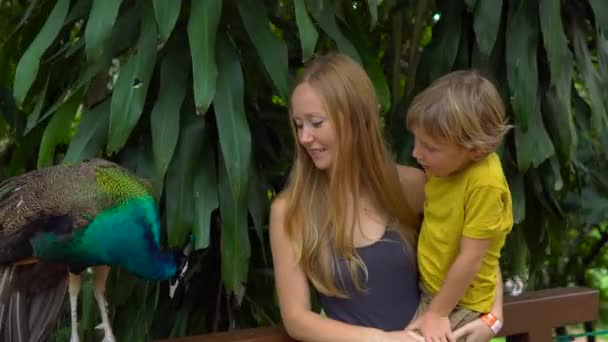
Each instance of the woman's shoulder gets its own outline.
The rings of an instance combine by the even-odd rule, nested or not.
[[[282,217],[287,207],[287,197],[285,193],[282,192],[278,194],[272,199],[270,210],[271,216],[279,215]]]

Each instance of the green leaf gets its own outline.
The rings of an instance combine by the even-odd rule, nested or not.
[[[492,1],[481,1],[477,2],[475,9],[474,28],[478,45],[481,52],[487,56],[490,55],[494,46],[501,21],[502,0],[496,0]]]
[[[162,189],[163,180],[168,166],[171,161],[178,139],[180,124],[180,110],[185,96],[187,83],[189,65],[188,60],[189,56],[184,53],[185,50],[180,46],[169,46],[167,54],[162,61],[160,73],[160,91],[158,97],[151,114],[151,128],[154,156],[154,161],[156,169],[156,176],[158,179],[159,190]]]
[[[376,26],[378,19],[378,7],[380,3],[380,0],[369,0],[367,1],[371,20],[370,25],[370,29],[372,29]]]
[[[50,74],[49,74],[46,81],[42,91],[39,95],[38,100],[34,109],[28,116],[26,127],[24,134],[27,134],[38,122],[41,113],[45,103],[50,79]]]
[[[70,0],[58,0],[45,23],[34,40],[21,58],[17,66],[14,85],[14,93],[15,99],[18,104],[22,104],[26,97],[28,92],[35,80],[39,69],[40,58],[53,42],[61,30],[69,9]]]
[[[579,23],[577,19],[571,29],[573,38],[574,52],[579,73],[583,84],[588,93],[588,100],[591,106],[592,112],[591,124],[594,134],[598,134],[608,127],[608,119],[606,109],[603,102],[603,94],[601,86],[602,82],[601,78],[596,69],[591,57],[591,54],[587,45],[587,39],[582,27],[583,23]]]
[[[537,109],[538,74],[537,65],[538,31],[537,23],[538,19],[538,9],[535,2],[523,0],[511,3],[507,25],[506,40],[506,50],[507,78],[511,95],[511,102],[518,130],[521,134],[528,132],[528,124]]]
[[[544,161],[555,153],[554,147],[544,126],[541,115],[539,102],[537,100],[537,106],[535,111],[529,111],[528,121],[528,129],[525,130],[519,126],[515,126],[515,143],[518,167],[521,172],[527,171],[532,166],[539,167]]]
[[[129,60],[121,69],[113,91],[111,107],[109,134],[107,149],[109,154],[119,151],[125,144],[131,132],[137,123],[142,113],[150,80],[153,72],[156,58],[156,44],[157,32],[151,5],[144,2],[141,9],[142,13],[142,21],[140,35],[135,54],[130,56]]]
[[[540,20],[543,40],[549,63],[551,74],[551,88],[544,94],[543,111],[548,115],[545,115],[547,127],[556,145],[560,158],[567,163],[572,159],[576,150],[576,132],[571,111],[571,90],[573,67],[573,58],[568,46],[568,42],[563,30],[559,1],[551,0],[540,0]]]
[[[180,13],[182,1],[166,0],[153,0],[156,18],[160,35],[161,42],[165,43],[168,39],[176,23]]]
[[[251,135],[245,115],[244,104],[243,75],[238,57],[227,39],[223,39],[218,42],[218,57],[220,74],[218,78],[217,91],[214,104],[220,145],[223,157],[225,161],[232,197],[239,201],[246,197],[247,190],[248,172],[251,156]]]
[[[194,104],[190,101],[186,101],[182,107],[181,132],[176,152],[167,172],[166,183],[166,196],[165,203],[167,216],[168,242],[170,247],[181,247],[185,243],[194,223],[193,185],[195,168],[198,164],[202,143],[206,134],[206,127],[203,120],[194,114]]]
[[[465,0],[466,6],[467,4],[467,8],[471,13],[474,10],[477,3],[477,0]],[[483,0],[482,2],[484,2]],[[487,2],[486,0],[485,2]]]
[[[221,15],[222,9],[222,0],[209,0],[207,1],[196,1],[192,2],[188,27],[188,37],[192,56],[193,78],[194,95],[196,104],[196,110],[198,114],[204,114],[209,107],[215,95],[216,90],[217,68],[215,57],[216,41],[216,36]]]
[[[92,7],[86,26],[84,35],[85,39],[85,49],[88,61],[95,61],[102,56],[103,51],[106,47],[106,43],[110,36],[120,8],[122,0],[95,0]]]
[[[263,3],[256,0],[241,0],[237,2],[240,14],[248,34],[266,70],[273,82],[280,96],[287,100],[289,89],[288,71],[287,58],[287,48],[284,42],[280,39],[270,30],[269,23]]]
[[[208,139],[203,142],[203,148],[201,152],[199,164],[196,169],[196,173],[194,178],[194,219],[195,249],[201,249],[209,247],[209,239],[212,212],[219,206],[217,172],[215,153],[212,142]]]
[[[305,2],[303,1],[294,1],[295,10],[296,16],[296,21],[298,29],[302,52],[302,62],[306,62],[308,60],[313,56],[315,48],[318,38],[318,33],[306,9]]]
[[[526,215],[525,206],[526,201],[525,196],[524,178],[522,173],[517,172],[513,172],[509,169],[505,168],[510,190],[512,195],[513,217],[515,224],[519,224],[524,220]]]
[[[84,91],[81,89],[74,93],[69,98],[56,112],[51,119],[43,135],[39,151],[37,166],[38,169],[54,164],[53,162],[55,149],[58,144],[66,139],[69,133],[73,119],[80,105]]]
[[[69,163],[74,163],[95,157],[97,153],[102,151],[107,139],[110,111],[110,100],[108,99],[93,108],[84,110],[80,123],[71,141],[65,156],[62,162]]]
[[[361,59],[355,47],[344,35],[341,31],[336,21],[335,4],[331,1],[327,2],[324,0],[320,0],[316,5],[310,8],[312,14],[321,28],[330,38],[334,40],[340,52],[350,56],[350,57],[361,64]]]
[[[604,0],[589,0],[589,4],[590,4],[594,13],[596,24],[604,33],[608,33],[608,3]]]
[[[429,46],[425,49],[421,63],[421,75],[423,78],[426,70],[427,78],[423,84],[429,83],[439,77],[445,74],[451,70],[454,64],[459,49],[461,36],[463,11],[463,3],[460,1],[444,1],[439,3],[441,14],[441,18],[433,29],[433,37]]]
[[[219,169],[219,196],[221,219],[222,223],[221,228],[221,260],[222,280],[228,292],[234,293],[240,290],[241,286],[246,282],[249,265],[250,249],[250,245],[248,233],[246,199],[244,198],[235,198],[231,189],[229,177],[229,168],[224,157],[220,157],[221,163]]]
[[[249,171],[250,175],[248,201],[248,207],[261,248],[262,256],[265,263],[268,263],[265,244],[264,233],[264,219],[269,210],[270,206],[267,189],[264,182],[263,173],[258,172],[252,164]]]

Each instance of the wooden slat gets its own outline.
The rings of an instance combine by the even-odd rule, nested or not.
[[[551,342],[553,328],[560,326],[598,320],[599,313],[599,294],[597,290],[579,287],[571,287],[569,288],[558,288],[528,292],[516,297],[505,297],[504,309],[505,325],[498,336],[507,336],[507,342]],[[163,342],[226,342],[230,341],[247,342],[296,342],[287,335],[281,326],[239,330],[227,332],[166,340]]]

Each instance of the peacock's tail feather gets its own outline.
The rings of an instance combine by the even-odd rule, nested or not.
[[[40,342],[45,341],[52,330],[60,314],[67,291],[67,270],[64,266],[39,263],[28,265],[0,267],[0,340],[5,341],[28,342]]]

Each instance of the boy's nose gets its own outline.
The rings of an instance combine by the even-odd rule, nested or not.
[[[422,157],[421,153],[419,149],[415,144],[412,152],[412,156],[417,160],[420,160]]]

